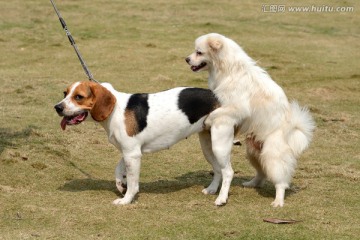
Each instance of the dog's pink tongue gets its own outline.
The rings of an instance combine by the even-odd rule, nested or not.
[[[61,122],[60,124],[63,131],[64,130],[66,129],[67,121],[65,117],[64,117]]]

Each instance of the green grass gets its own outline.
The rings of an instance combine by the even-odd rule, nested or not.
[[[359,3],[355,1],[330,2],[326,1],[297,1],[296,6],[309,5],[354,6],[354,13],[262,13],[261,8],[267,1],[241,1],[229,0],[218,3],[199,0],[179,1],[60,1],[56,2],[72,33],[79,48],[96,79],[112,83],[116,89],[126,92],[154,92],[178,86],[190,86],[207,87],[206,73],[196,74],[191,72],[183,59],[193,51],[194,38],[209,32],[219,32],[237,41],[283,87],[290,99],[297,99],[301,104],[309,106],[318,126],[310,149],[300,158],[291,189],[287,191],[284,208],[273,209],[270,205],[275,194],[275,188],[268,182],[263,189],[245,189],[240,186],[242,182],[251,178],[254,172],[245,159],[243,147],[233,147],[232,163],[236,172],[227,206],[218,208],[213,205],[216,197],[203,195],[200,190],[211,181],[210,168],[202,156],[196,135],[167,150],[143,156],[140,191],[134,203],[128,206],[114,206],[110,203],[118,196],[114,183],[114,168],[120,156],[119,152],[108,143],[104,130],[94,123],[87,123],[61,131],[59,118],[53,109],[54,104],[61,100],[64,88],[75,81],[87,79],[62,29],[49,1],[32,0],[24,1],[14,0],[1,3],[0,14],[0,229],[0,239],[357,239],[360,233],[360,153],[360,81],[359,62],[360,56]],[[302,220],[294,225],[272,225],[261,220],[268,217]]]

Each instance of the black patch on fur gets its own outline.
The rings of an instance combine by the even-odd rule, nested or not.
[[[146,128],[147,124],[147,117],[149,110],[148,98],[148,94],[143,93],[143,94],[138,93],[140,94],[134,94],[130,97],[125,110],[129,110],[134,112],[135,114],[135,118],[138,126],[137,133],[139,133]]]
[[[189,122],[192,124],[198,121],[199,119],[208,114],[218,107],[220,105],[217,99],[212,91],[207,89],[197,88],[187,88],[182,90],[179,95],[178,106],[185,114],[188,118]]]

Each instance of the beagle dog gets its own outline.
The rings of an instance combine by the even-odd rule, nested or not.
[[[72,83],[64,92],[64,99],[54,106],[58,114],[63,117],[60,126],[64,131],[67,125],[75,125],[84,121],[88,118],[97,122],[103,126],[107,133],[109,142],[121,151],[122,157],[117,165],[115,170],[116,186],[121,193],[126,192],[124,196],[113,201],[113,204],[130,204],[139,190],[140,161],[143,153],[152,152],[165,149],[195,133],[198,133],[203,153],[207,161],[212,165],[214,173],[212,183],[201,192],[205,194],[215,194],[222,180],[221,190],[215,202],[216,206],[225,204],[228,198],[228,193],[234,172],[229,161],[233,138],[224,138],[228,134],[223,134],[225,126],[219,126],[209,129],[204,129],[204,121],[209,113],[219,107],[219,103],[213,92],[207,89],[184,87],[180,87],[152,94],[143,93],[139,94],[129,94],[116,91],[108,82],[100,84],[88,81]]]

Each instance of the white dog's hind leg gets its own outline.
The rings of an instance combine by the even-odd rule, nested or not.
[[[209,131],[204,131],[199,133],[199,138],[202,150],[204,155],[206,159],[212,166],[214,174],[213,179],[210,185],[206,188],[201,191],[205,194],[216,194],[217,191],[220,184],[221,178],[221,169],[214,155],[212,150],[211,135]]]
[[[242,184],[244,187],[253,188],[262,187],[265,181],[266,177],[262,169],[262,167],[259,161],[259,152],[250,145],[247,142],[247,157],[251,164],[256,170],[256,176],[251,180],[247,182],[242,183]]]
[[[274,201],[270,204],[274,207],[283,207],[284,203],[285,191],[288,187],[288,184],[277,184],[275,185],[276,191],[276,197]]]
[[[124,152],[124,161],[126,166],[127,178],[127,190],[125,196],[122,198],[117,199],[113,201],[114,204],[119,205],[123,205],[131,203],[136,194],[138,193],[139,189],[140,166],[141,164],[141,153],[136,154],[132,154],[132,156],[127,156]]]
[[[290,185],[292,176],[294,172],[296,165],[296,161],[290,148],[284,141],[282,137],[281,132],[274,132],[274,133],[270,135],[264,143],[262,151],[262,165],[265,173],[268,179],[275,185],[276,191],[276,196],[274,201],[271,205],[275,207],[282,207],[284,204],[285,191]]]
[[[233,139],[234,137],[234,129],[233,125],[225,124],[216,124],[212,126],[211,130],[212,146],[213,152],[219,165],[221,169],[222,179],[222,184],[220,192],[215,202],[215,205],[219,206],[223,205],[227,202],[229,190],[230,188],[231,182],[233,178],[234,172],[232,168],[230,159]]]
[[[116,186],[120,193],[125,193],[126,189],[126,170],[125,163],[123,158],[121,158],[121,159],[118,163],[115,169]]]

